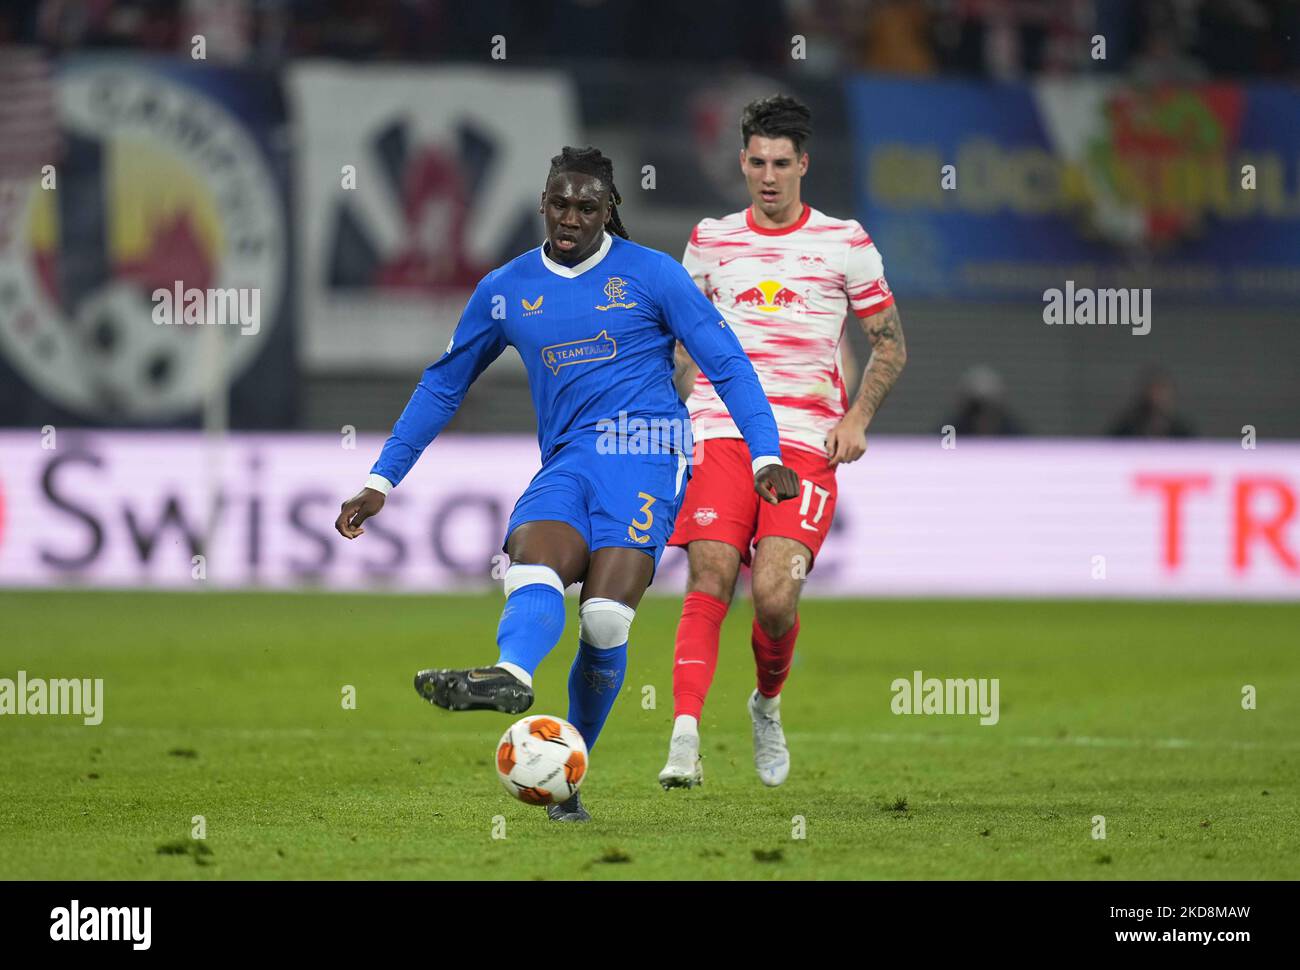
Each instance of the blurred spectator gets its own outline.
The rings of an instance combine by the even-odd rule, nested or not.
[[[860,61],[862,67],[868,70],[898,74],[915,75],[932,74],[938,69],[930,35],[930,4],[922,0],[883,0],[874,6],[867,21],[865,42]]]
[[[937,52],[945,70],[989,76],[1002,81],[1037,73],[1085,70],[1090,62],[1090,38],[1095,29],[1097,0],[954,0],[936,5],[939,11],[935,27]]]
[[[1005,404],[1005,388],[1001,377],[995,370],[987,365],[977,365],[970,368],[963,376],[959,385],[959,398],[955,413],[945,421],[944,425],[952,425],[959,435],[1018,435],[1024,433],[1024,428],[1010,413]]]
[[[215,63],[237,63],[247,59],[251,50],[252,18],[248,0],[185,0],[183,7],[182,31],[179,45],[183,53],[191,53],[194,37],[202,36],[205,42],[205,59]]]
[[[919,0],[661,0],[645,11],[622,0],[5,0],[0,5],[0,42],[37,43],[55,50],[111,47],[185,52],[194,33],[204,33],[213,59],[277,62],[286,57],[324,56],[370,60],[486,59],[495,35],[508,38],[511,61],[575,66],[595,60],[645,61],[743,66],[835,77],[855,68],[902,75],[963,74],[1000,79],[1101,71],[1133,73],[1141,81],[1194,81],[1206,77],[1287,75],[1300,70],[1300,2],[1293,0]],[[1106,60],[1092,60],[1093,36],[1106,38]],[[805,59],[791,59],[791,37],[804,37]]]
[[[806,58],[791,64],[793,68],[805,74],[824,77],[832,77],[851,66],[845,62],[847,42],[860,35],[865,15],[865,4],[870,0],[850,0],[846,3],[839,0],[783,0],[784,11],[792,33],[806,38]]]
[[[1130,67],[1130,76],[1140,83],[1193,83],[1204,79],[1207,73],[1202,63],[1192,57],[1190,51],[1194,38],[1194,26],[1187,3],[1176,0],[1159,0],[1144,7],[1137,18],[1139,34],[1138,49]]]
[[[1197,25],[1196,53],[1205,63],[1210,73],[1222,76],[1239,76],[1265,71],[1278,71],[1284,64],[1279,43],[1278,29],[1282,5],[1261,0],[1203,0],[1196,9]]]
[[[1108,433],[1117,437],[1190,437],[1194,434],[1191,426],[1175,412],[1175,389],[1170,377],[1159,368],[1149,368],[1141,377],[1136,397],[1128,409],[1121,414],[1112,425]]]
[[[57,123],[57,103],[51,59],[35,46],[13,46],[0,43],[0,183],[7,179],[28,179],[38,176],[44,163],[62,160],[63,142]],[[9,229],[0,215],[0,242],[8,235]],[[8,193],[0,192],[0,200]]]
[[[1088,37],[1089,53],[1089,70],[1105,73],[1121,73],[1129,70],[1138,38],[1139,26],[1130,0],[1094,0],[1093,11],[1092,37]],[[1093,37],[1103,37],[1105,44],[1105,58],[1093,59],[1092,51]]]
[[[39,3],[34,27],[36,40],[55,48],[67,49],[79,47],[113,47],[156,50],[174,48],[179,36],[179,4],[165,0],[43,0]]]

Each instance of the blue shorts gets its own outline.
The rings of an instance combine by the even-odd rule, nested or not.
[[[569,524],[582,535],[590,552],[609,547],[638,549],[653,557],[657,567],[684,497],[688,474],[688,460],[675,450],[657,454],[602,453],[596,449],[600,436],[592,433],[563,445],[541,468],[517,502],[508,523],[506,538],[521,524],[542,520],[557,520]]]

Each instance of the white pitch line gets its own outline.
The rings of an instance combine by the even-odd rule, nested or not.
[[[1057,737],[1013,736],[1006,738],[976,735],[910,734],[870,732],[859,733],[837,732],[794,732],[787,732],[788,738],[834,743],[868,742],[885,744],[902,742],[937,743],[1010,743],[1017,746],[1044,747],[1048,746],[1183,749],[1222,747],[1235,750],[1276,750],[1287,751],[1300,750],[1300,741],[1240,741],[1221,739],[1153,738],[1073,736]]]
[[[45,729],[50,733],[78,734],[83,740],[92,741],[98,736],[136,736],[149,735],[163,737],[175,745],[197,736],[217,737],[241,740],[319,739],[326,736],[342,736],[383,740],[416,739],[423,741],[462,740],[467,736],[462,732],[441,732],[436,729],[360,729],[343,727],[315,728],[240,728],[205,726],[148,727],[130,726],[97,726],[93,730],[73,725],[50,725]]]
[[[1004,737],[993,733],[964,735],[915,733],[788,731],[787,737],[796,741],[839,744],[855,743],[988,744],[994,743],[1028,747],[1148,748],[1173,750],[1219,748],[1248,751],[1300,751],[1300,741],[1241,741],[1222,739],[1156,738],[1074,736],[1057,737],[1021,736]],[[145,727],[131,726],[98,726],[91,730],[79,725],[43,725],[44,732],[76,735],[89,742],[97,736],[160,736],[174,744],[181,743],[188,737],[203,736],[242,740],[272,740],[281,739],[310,740],[330,736],[396,741],[411,740],[423,743],[464,742],[468,736],[464,731],[445,732],[432,725],[427,729],[362,729],[343,727],[300,728],[241,728],[210,726]]]

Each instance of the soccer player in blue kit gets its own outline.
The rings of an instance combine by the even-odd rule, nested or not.
[[[565,623],[564,589],[581,581],[579,649],[569,676],[569,719],[592,748],[623,684],[630,624],[671,533],[684,492],[690,450],[646,440],[610,449],[607,427],[689,427],[689,416],[673,385],[675,341],[680,340],[722,397],[749,447],[757,494],[774,504],[799,493],[798,477],[781,463],[777,426],[761,385],[739,342],[681,265],[668,255],[630,242],[616,208],[620,202],[611,161],[596,149],[565,148],[553,159],[541,200],[547,241],[485,276],[472,294],[444,355],[427,369],[359,493],[344,503],[335,527],[345,538],[355,539],[458,408],[473,380],[510,345],[516,348],[525,364],[537,417],[542,467],[518,501],[508,523],[505,547],[511,562],[504,579],[506,601],[497,633],[498,661],[488,668],[424,670],[415,676],[416,690],[431,703],[449,710],[488,709],[517,715],[532,706],[532,674],[558,641]],[[564,822],[590,819],[576,792],[567,802],[547,807],[550,818]]]

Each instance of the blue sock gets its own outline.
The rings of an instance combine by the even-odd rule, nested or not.
[[[627,668],[627,643],[611,648],[596,648],[580,640],[579,649],[570,673],[569,684],[569,708],[568,719],[583,737],[589,751],[592,749],[620,691]]]
[[[544,658],[554,647],[562,635],[565,623],[564,595],[553,587],[542,583],[531,583],[520,587],[508,596],[498,629],[499,663],[508,662],[517,665],[531,676]]]

